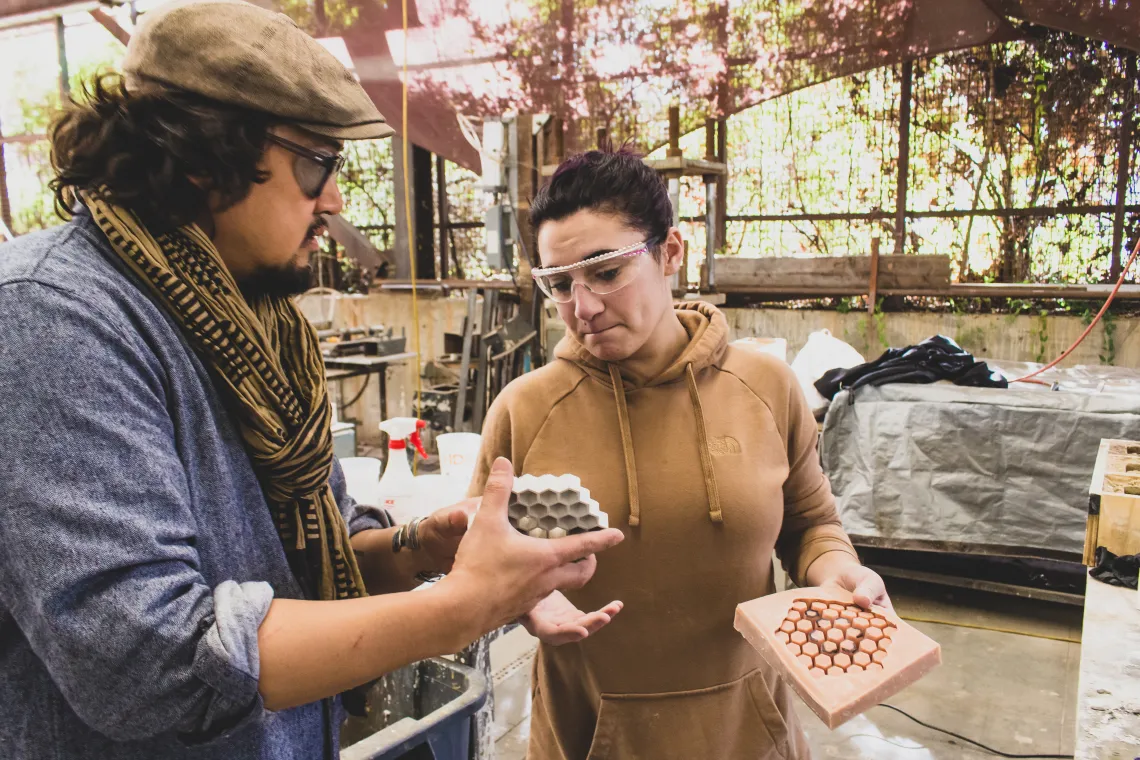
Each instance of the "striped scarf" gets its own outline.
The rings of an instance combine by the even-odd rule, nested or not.
[[[131,211],[108,202],[102,194],[81,193],[81,198],[116,253],[143,282],[176,321],[202,361],[211,369],[224,400],[237,422],[293,572],[310,593],[324,600],[358,597],[366,593],[349,539],[348,528],[328,485],[333,459],[331,420],[324,365],[315,331],[290,299],[264,296],[247,303],[210,239],[194,224],[155,237]]]

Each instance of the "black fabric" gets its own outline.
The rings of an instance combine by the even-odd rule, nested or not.
[[[1096,565],[1089,570],[1089,575],[1095,579],[1110,585],[1126,587],[1132,589],[1136,589],[1140,572],[1140,554],[1134,555],[1118,556],[1104,547],[1098,547],[1095,555]]]
[[[1009,383],[1003,377],[965,351],[953,341],[938,334],[916,345],[901,349],[890,348],[876,360],[848,369],[838,368],[829,371],[813,384],[823,397],[831,401],[840,390],[896,383],[924,384],[947,379],[958,385],[997,388],[1007,388]]]

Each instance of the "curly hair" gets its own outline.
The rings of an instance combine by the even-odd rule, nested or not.
[[[631,226],[644,232],[652,246],[654,258],[660,260],[661,252],[660,245],[667,236],[673,220],[673,211],[667,185],[658,173],[644,163],[641,156],[628,146],[615,149],[611,143],[600,148],[568,157],[559,166],[548,184],[542,187],[531,204],[530,215],[532,227],[536,232],[546,221],[558,221],[584,209],[620,216]]]
[[[208,198],[217,210],[231,207],[246,197],[253,183],[264,183],[269,176],[257,167],[264,153],[268,129],[276,123],[270,115],[212,101],[189,93],[174,90],[130,91],[120,74],[100,73],[84,86],[84,98],[73,99],[52,124],[50,134],[55,177],[51,182],[57,213],[66,220],[71,216],[78,191],[99,192],[110,201],[134,211],[144,223],[159,231],[199,220],[210,208]]]

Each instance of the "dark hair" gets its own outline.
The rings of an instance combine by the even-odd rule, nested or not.
[[[149,226],[164,230],[198,220],[208,210],[207,193],[216,192],[219,207],[226,209],[245,198],[253,183],[262,183],[269,177],[258,168],[273,116],[220,103],[190,93],[167,90],[130,92],[120,75],[102,73],[84,86],[84,99],[73,99],[51,126],[52,162],[57,175],[49,185],[54,192],[57,213],[68,219],[78,190],[102,191],[108,200],[132,210]]]
[[[632,226],[642,231],[652,244],[654,256],[660,258],[660,248],[673,224],[673,210],[666,184],[657,172],[644,163],[640,155],[626,147],[615,150],[610,147],[574,155],[562,162],[547,185],[541,188],[531,205],[530,216],[533,229],[537,232],[544,222],[561,220],[583,209],[621,216]]]

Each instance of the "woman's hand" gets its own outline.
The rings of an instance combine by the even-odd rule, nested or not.
[[[544,643],[554,646],[580,641],[595,633],[610,622],[623,609],[623,602],[614,601],[597,611],[587,614],[575,607],[561,592],[555,591],[536,605],[533,609],[519,620],[525,629]]]
[[[888,595],[883,579],[874,571],[862,565],[852,563],[842,565],[832,574],[817,585],[824,587],[837,587],[852,593],[856,604],[866,609],[876,605],[894,613],[893,605]]]

